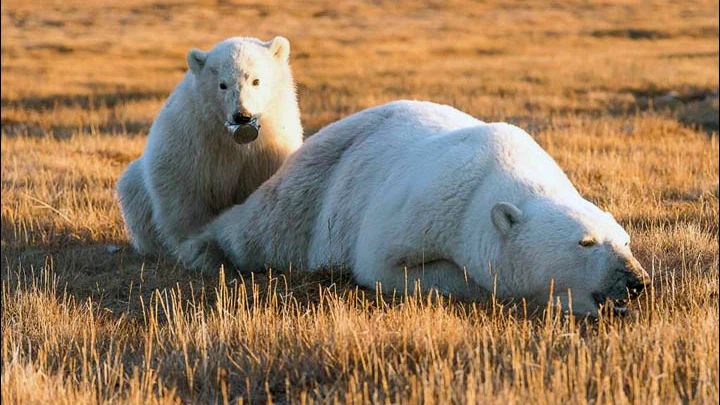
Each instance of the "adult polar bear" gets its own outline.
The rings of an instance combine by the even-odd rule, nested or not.
[[[371,108],[327,126],[312,138],[242,205],[235,206],[210,223],[204,232],[181,246],[180,256],[189,266],[199,268],[217,264],[218,253],[225,253],[239,269],[252,270],[266,265],[281,267],[292,263],[310,268],[330,264],[350,266],[358,283],[371,288],[381,282],[383,291],[413,288],[414,280],[421,280],[421,284],[464,299],[479,299],[494,289],[500,298],[525,298],[538,303],[546,302],[551,283],[567,309],[568,289],[572,289],[572,306],[575,313],[595,315],[604,300],[625,300],[628,290],[638,294],[649,278],[629,249],[629,236],[609,214],[582,198],[552,158],[523,130],[505,123],[486,124],[453,108],[426,102],[399,101]]]
[[[291,153],[302,145],[303,135],[294,83],[288,61],[290,46],[287,39],[279,36],[266,43],[253,38],[234,37],[219,43],[208,53],[193,49],[187,56],[189,70],[170,96],[152,126],[143,155],[132,163],[118,181],[117,189],[123,214],[134,247],[141,254],[173,253],[184,238],[198,230],[225,208],[241,202],[274,173]],[[248,144],[237,144],[226,126],[250,123],[252,118],[259,119],[260,129],[257,139],[240,139]]]

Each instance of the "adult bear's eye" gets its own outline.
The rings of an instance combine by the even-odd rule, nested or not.
[[[252,83],[253,86],[259,86],[260,82],[260,80],[258,79],[254,79]]]
[[[580,246],[587,247],[592,246],[596,244],[597,243],[595,239],[591,237],[588,237],[584,238],[578,242]]]
[[[227,89],[227,85],[225,83],[221,83],[220,82],[219,87],[221,90],[225,90]]]

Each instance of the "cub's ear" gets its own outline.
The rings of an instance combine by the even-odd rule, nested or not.
[[[281,61],[285,61],[288,59],[290,52],[290,44],[287,38],[281,36],[277,36],[270,41],[269,49],[272,55],[277,59]]]
[[[511,203],[501,202],[494,206],[491,211],[491,218],[494,225],[503,236],[506,236],[512,227],[521,221],[523,214],[521,210]]]
[[[187,62],[189,67],[194,74],[199,74],[203,68],[206,62],[207,58],[207,54],[197,49],[192,49],[194,50],[189,51],[187,55]]]

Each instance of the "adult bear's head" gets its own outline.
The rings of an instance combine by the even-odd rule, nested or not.
[[[279,96],[279,92],[285,88],[285,82],[290,75],[288,61],[290,50],[289,41],[283,37],[276,37],[267,43],[254,38],[234,37],[221,42],[208,52],[192,49],[187,56],[188,65],[195,78],[196,88],[202,97],[208,112],[214,115],[228,127],[250,124],[266,113],[272,100]],[[245,141],[253,141],[254,137]]]
[[[559,297],[564,309],[568,310],[571,301],[573,313],[596,316],[600,306],[613,301],[615,312],[625,313],[627,300],[637,297],[649,282],[649,276],[631,253],[629,235],[615,220],[613,216],[578,196],[573,195],[559,202],[555,199],[535,198],[517,207],[509,203],[498,203],[491,209],[491,219],[501,239],[498,275],[498,289],[504,290],[506,295],[522,296],[536,302],[547,302],[551,283],[553,284],[554,296]]]

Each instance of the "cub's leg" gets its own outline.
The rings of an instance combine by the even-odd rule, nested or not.
[[[160,255],[164,250],[153,222],[152,203],[146,188],[142,174],[141,160],[137,159],[130,164],[118,181],[116,188],[119,198],[122,212],[130,237],[133,246],[140,255]]]

